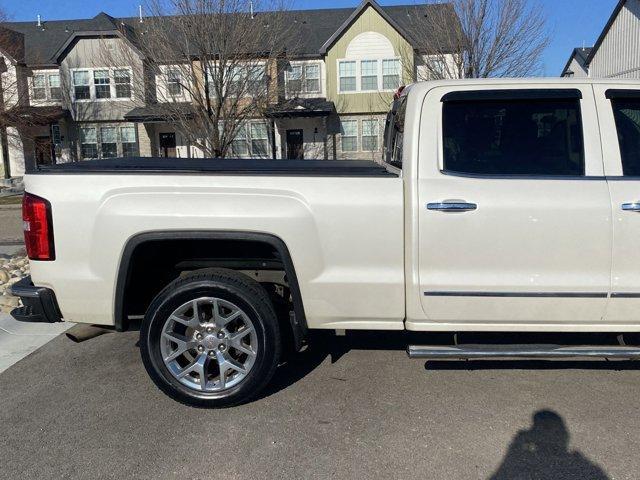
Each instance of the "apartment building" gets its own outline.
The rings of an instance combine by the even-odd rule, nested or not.
[[[167,106],[161,100],[170,97],[189,107],[191,100],[180,84],[179,73],[171,64],[162,65],[146,88],[154,91],[136,93],[138,76],[148,76],[148,60],[139,52],[145,18],[115,18],[102,12],[89,20],[15,22],[3,24],[0,34],[0,74],[3,109],[17,108],[32,119],[28,126],[8,127],[0,131],[2,162],[5,176],[20,176],[35,165],[120,156],[160,156],[182,158],[204,155],[202,150],[188,142],[164,112]],[[382,7],[373,0],[366,0],[354,8],[288,11],[284,13],[294,30],[292,54],[281,74],[268,76],[269,64],[262,72],[274,93],[261,115],[250,119],[239,129],[233,142],[233,157],[349,159],[380,159],[384,118],[397,87],[426,77],[431,56],[419,48],[415,33],[408,30],[416,15],[444,14],[453,29],[458,25],[452,5],[443,4]],[[111,51],[123,50],[130,62],[116,66],[102,62],[104,48]]]

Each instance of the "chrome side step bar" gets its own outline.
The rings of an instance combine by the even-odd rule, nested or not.
[[[422,345],[411,345],[407,347],[407,353],[410,358],[440,360],[467,359],[526,358],[572,359],[581,358],[608,358],[617,359],[640,360],[640,348],[628,346],[573,346],[551,345],[496,345],[460,345],[454,346]]]

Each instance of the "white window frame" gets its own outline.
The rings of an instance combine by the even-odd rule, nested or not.
[[[360,143],[362,152],[380,152],[380,120],[377,118],[364,118],[360,120],[361,124],[361,128],[359,129],[360,135]],[[364,130],[364,122],[369,122],[367,121],[375,122],[375,135],[367,135],[366,137],[372,138],[376,138],[376,149],[364,149],[364,137],[365,139]]]
[[[185,93],[183,83],[183,77],[182,70],[177,66],[166,66],[164,73],[165,81],[167,97],[172,99],[184,97]],[[170,86],[176,84],[179,88],[179,93],[172,93]],[[172,80],[172,75],[176,78]]]
[[[238,62],[237,64],[226,68],[238,68],[241,72],[241,81],[245,81],[248,88],[248,76],[250,73],[250,69],[259,67],[263,69],[264,75],[262,79],[265,83],[264,86],[267,92],[270,87],[269,82],[269,74],[267,62],[262,60],[254,62]],[[235,98],[234,93],[227,90],[230,88],[231,82],[227,80],[226,88],[228,97]],[[209,82],[212,83],[212,77],[210,71],[219,67],[215,65],[212,67],[208,68],[206,74],[209,78]],[[253,98],[247,87],[240,98]],[[210,92],[211,96],[215,96],[215,90],[213,88]]]
[[[78,130],[78,143],[79,149],[78,151],[80,160],[86,160],[90,159],[82,156],[82,145],[83,145],[80,132],[83,128],[96,130],[96,149],[97,157],[91,157],[95,159],[112,158],[103,156],[102,147],[103,142],[102,133],[102,129],[107,128],[114,128],[116,131],[116,157],[120,157],[124,156],[123,143],[134,143],[137,155],[139,156],[139,150],[140,148],[136,125],[135,123],[120,122],[122,123],[88,123],[79,125]],[[134,142],[123,142],[122,128],[133,128],[134,134]]]
[[[292,96],[299,95],[303,97],[317,95],[321,95],[323,90],[322,79],[322,63],[314,61],[315,62],[291,62],[291,69],[287,69],[285,72],[285,93],[288,98]],[[307,84],[307,74],[306,69],[311,66],[316,67],[318,71],[318,78],[309,78],[309,80],[318,80],[318,90],[309,90],[306,88]],[[293,68],[301,68],[301,75],[299,80],[302,88],[298,91],[292,91],[289,86],[290,78],[290,73]]]
[[[244,138],[238,139],[238,141],[245,140],[247,154],[238,154],[240,158],[247,157],[245,156],[254,157],[260,155],[253,151],[253,142],[252,125],[258,124],[263,125],[266,129],[266,138],[256,138],[256,140],[262,140],[266,141],[266,153],[261,157],[265,158],[269,157],[271,153],[270,151],[271,147],[270,136],[270,128],[267,122],[263,121],[252,121],[247,121],[238,127],[235,138],[231,142],[236,140],[239,131],[243,129],[245,134]],[[229,147],[231,155],[235,155],[235,153],[231,152],[232,148],[232,143],[230,143]]]
[[[346,95],[350,94],[384,92],[395,92],[397,88],[389,89],[383,89],[383,64],[385,60],[398,60],[398,69],[399,83],[402,84],[402,62],[400,57],[391,57],[383,56],[381,57],[349,58],[344,58],[336,60],[336,69],[337,93]],[[340,87],[340,64],[343,62],[356,62],[356,70],[355,74],[356,78],[356,89],[352,91],[342,91]],[[363,90],[361,81],[362,77],[362,67],[361,65],[363,61],[377,61],[377,80],[378,90]]]
[[[118,66],[116,67],[100,67],[76,68],[70,69],[71,81],[71,97],[73,102],[83,103],[84,102],[113,102],[130,101],[134,98],[133,73],[132,67],[128,66]],[[116,97],[115,76],[115,70],[128,70],[131,82],[131,97]],[[103,71],[105,70],[109,71],[110,98],[96,98],[96,86],[94,80],[94,71]],[[75,92],[74,72],[88,72],[89,80],[90,99],[76,99]]]
[[[359,152],[360,142],[359,143],[360,124],[359,119],[351,118],[347,118],[345,119],[340,119],[341,132],[340,133],[340,148],[342,153],[350,153]],[[342,124],[346,122],[354,122],[356,126],[355,136],[351,135],[347,136],[342,133],[343,129]],[[345,138],[355,138],[355,150],[345,150],[343,140]]]
[[[61,76],[59,70],[37,70],[32,72],[32,74],[29,78],[29,95],[30,101],[40,104],[45,103],[60,103],[62,99],[62,95]],[[44,89],[45,97],[38,99],[34,98],[35,78],[39,76],[44,77],[44,87],[37,87]],[[58,76],[58,87],[52,87],[50,83],[50,77],[55,75]],[[51,88],[59,88],[60,92],[60,98],[52,98],[51,93]]]
[[[350,117],[340,118],[340,124],[351,121],[356,122],[357,135],[355,136],[356,140],[356,150],[344,150],[342,140],[344,136],[342,133],[342,128],[341,126],[340,139],[340,147],[341,153],[367,153],[367,154],[379,152],[382,150],[382,142],[381,133],[384,120],[379,117],[365,117],[360,116],[360,118]],[[377,148],[374,150],[365,150],[363,147],[364,128],[363,121],[373,121],[377,123]],[[352,135],[346,138],[353,138]]]

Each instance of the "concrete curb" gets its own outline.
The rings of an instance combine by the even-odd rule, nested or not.
[[[22,205],[20,204],[9,204],[7,205],[0,205],[0,210],[20,210],[22,209]]]

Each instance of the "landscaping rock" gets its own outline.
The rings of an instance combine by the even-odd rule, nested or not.
[[[30,274],[29,265],[24,250],[16,255],[10,257],[5,255],[0,256],[0,311],[7,313],[20,305],[20,299],[9,294],[9,287]]]

